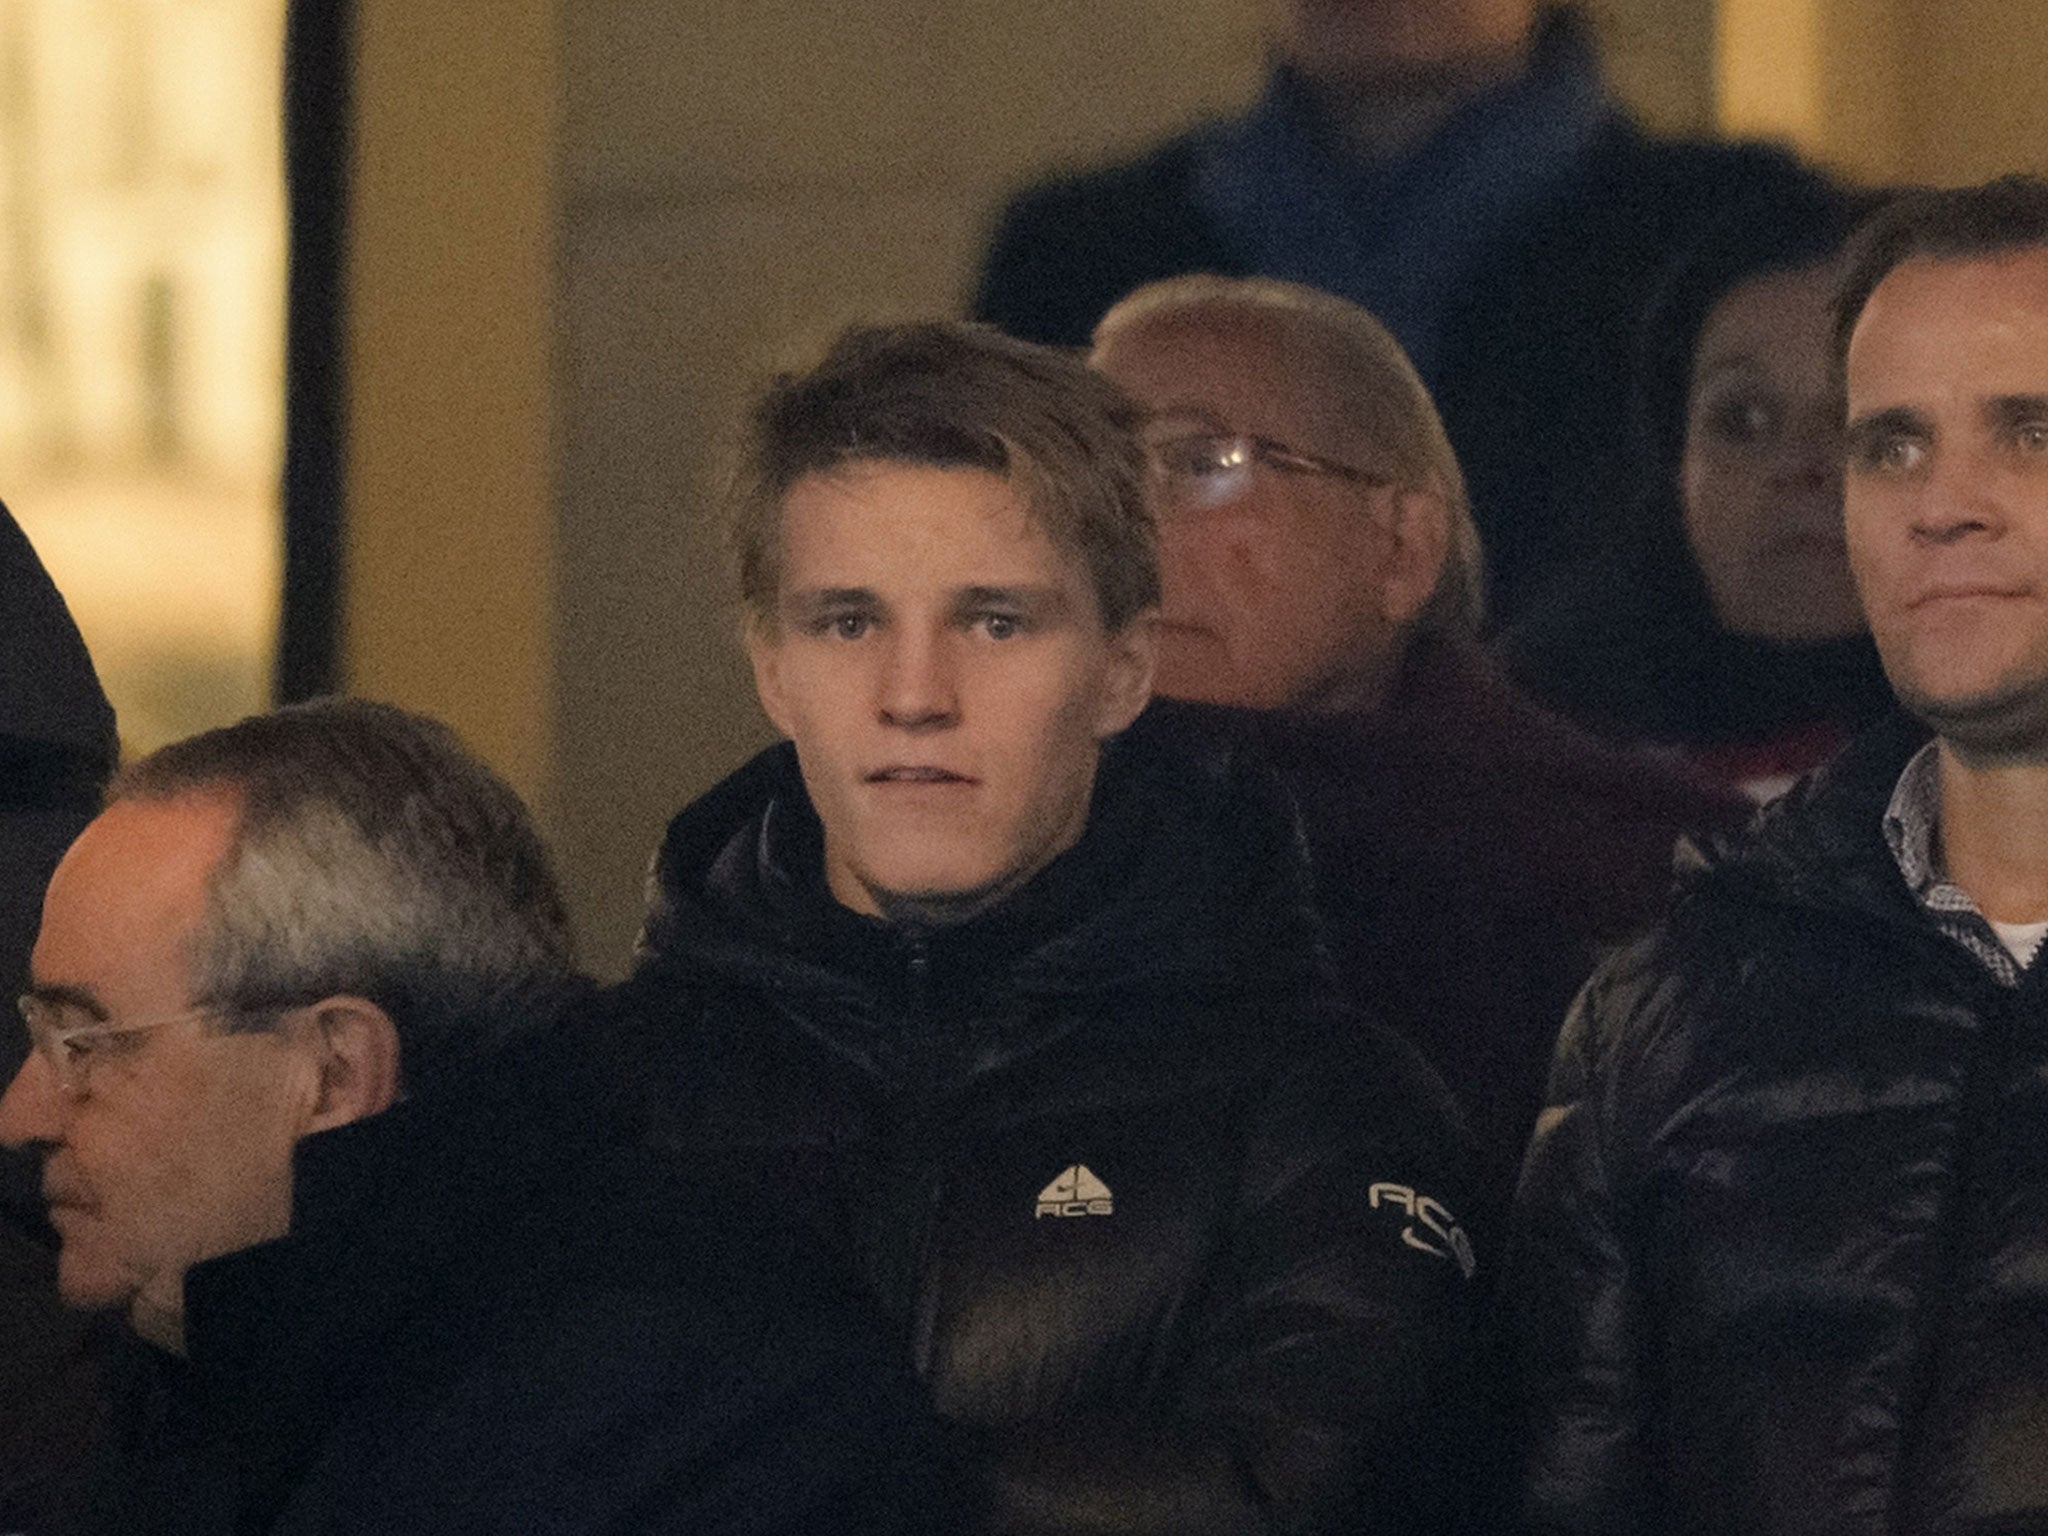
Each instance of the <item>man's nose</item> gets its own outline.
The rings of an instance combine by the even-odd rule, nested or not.
[[[1953,453],[1937,457],[1911,510],[1910,528],[1915,537],[1933,543],[1948,543],[1974,535],[1994,536],[2004,529],[2005,514],[1985,465],[1968,454]]]
[[[0,1146],[18,1149],[38,1143],[50,1143],[59,1140],[68,1097],[57,1081],[54,1070],[38,1051],[32,1051],[0,1097]]]
[[[904,633],[895,637],[887,652],[880,687],[880,712],[887,723],[905,728],[924,728],[951,723],[958,715],[956,663],[946,635]]]

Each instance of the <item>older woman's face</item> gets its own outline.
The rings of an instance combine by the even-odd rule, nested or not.
[[[1833,275],[1826,265],[1758,276],[1731,289],[1709,313],[1695,352],[1679,485],[1686,535],[1722,627],[1738,634],[1781,641],[1811,641],[1853,634],[1866,628],[1849,572],[1843,530],[1841,460],[1842,400],[1831,369],[1829,301]]]
[[[1478,56],[1494,55],[1521,47],[1533,29],[1536,0],[1267,0],[1268,24],[1279,55],[1309,79],[1358,82],[1440,72]]]

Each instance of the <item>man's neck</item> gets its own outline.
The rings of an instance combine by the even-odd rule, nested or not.
[[[171,1304],[145,1293],[134,1298],[130,1305],[129,1318],[131,1327],[143,1340],[170,1355],[182,1358],[187,1354],[185,1323],[182,1301]]]
[[[2048,762],[2007,762],[1970,766],[1944,740],[1940,747],[1940,834],[1945,875],[1968,894],[1988,920],[2020,925],[2048,919]]]
[[[1368,166],[1399,160],[1425,143],[1465,102],[1518,76],[1528,65],[1531,49],[1526,42],[1513,48],[1469,56],[1426,70],[1404,71],[1351,79],[1299,79],[1334,151],[1356,164]]]

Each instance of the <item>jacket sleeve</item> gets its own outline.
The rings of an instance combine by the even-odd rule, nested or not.
[[[1238,1533],[1397,1533],[1489,1529],[1466,1510],[1480,1449],[1491,1442],[1476,1408],[1474,1241],[1457,1220],[1469,1200],[1463,1132],[1440,1081],[1407,1046],[1357,1026],[1341,1053],[1306,1055],[1262,1094],[1241,1144],[1234,1233],[1198,1302],[1189,1357],[1170,1373],[1172,1399],[1158,1410],[1029,1423],[984,1432],[994,1497],[989,1529],[1005,1536],[1234,1536]]]
[[[1650,1528],[1642,1502],[1643,1286],[1625,1231],[1628,1159],[1614,1109],[1617,1104],[1640,1104],[1641,1085],[1625,1091],[1616,1086],[1641,1031],[1629,1031],[1626,1052],[1617,1042],[1654,1000],[1648,945],[1616,955],[1583,989],[1560,1036],[1547,1096],[1521,1173],[1502,1298],[1513,1342],[1524,1434],[1523,1509],[1531,1533],[1631,1533]]]

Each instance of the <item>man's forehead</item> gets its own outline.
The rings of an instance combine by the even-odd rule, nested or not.
[[[1874,288],[1851,334],[1846,371],[1852,410],[1882,409],[1916,394],[1987,396],[2048,390],[2048,247],[1981,258],[1912,257],[1898,265]]]
[[[87,826],[60,863],[50,882],[33,966],[38,982],[66,983],[81,958],[101,954],[108,945],[144,946],[195,931],[204,918],[209,879],[233,840],[239,804],[230,792],[202,792],[165,799],[118,800]]]
[[[1086,581],[1079,554],[1062,549],[1031,502],[1022,476],[1004,477],[976,468],[869,461],[799,480],[784,498],[779,525],[782,600],[786,603],[801,594],[860,588],[877,593],[910,585],[926,591]]]
[[[1331,347],[1308,319],[1274,307],[1208,300],[1145,314],[1106,337],[1096,360],[1113,377],[1129,386],[1154,415],[1180,416],[1290,441],[1304,448],[1343,440],[1355,427],[1346,409]]]

